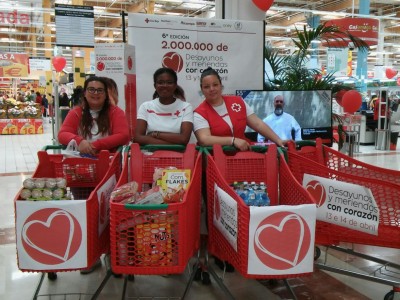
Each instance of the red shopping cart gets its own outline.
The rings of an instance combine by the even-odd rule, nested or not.
[[[25,272],[43,272],[35,294],[34,298],[47,295],[39,295],[45,272],[49,274],[49,279],[56,279],[56,272],[80,270],[90,267],[99,259],[102,254],[109,253],[109,197],[119,178],[121,167],[121,153],[111,154],[107,151],[102,151],[97,158],[66,158],[61,154],[50,154],[45,151],[38,151],[39,163],[32,177],[36,181],[58,178],[64,180],[66,193],[71,195],[59,200],[41,200],[31,201],[21,199],[22,188],[14,200],[16,219],[17,251],[19,269]]]
[[[306,146],[297,151],[292,145],[286,153],[286,161],[292,173],[299,183],[303,181],[304,174],[308,174],[369,188],[379,209],[379,221],[377,234],[375,235],[330,223],[322,221],[317,221],[316,234],[316,244],[327,246],[332,249],[370,260],[380,265],[377,272],[371,275],[360,274],[347,270],[339,269],[333,266],[328,266],[324,263],[316,263],[319,268],[364,279],[394,286],[394,290],[389,293],[388,298],[399,291],[400,279],[396,280],[400,265],[354,251],[350,249],[345,249],[339,245],[345,243],[394,248],[400,248],[400,233],[399,229],[400,211],[400,204],[398,200],[400,196],[400,186],[395,175],[399,172],[372,166],[358,161],[319,144],[319,141],[316,146]],[[288,204],[294,204],[302,203],[295,198],[290,198]]]
[[[253,151],[237,152],[224,151],[219,145],[214,145],[212,154],[207,154],[207,197],[209,240],[208,248],[209,252],[217,257],[230,263],[246,278],[264,279],[298,277],[312,273],[312,259],[309,263],[311,270],[304,272],[294,272],[284,267],[278,273],[271,267],[278,260],[277,264],[285,260],[282,253],[288,250],[292,246],[280,245],[282,257],[277,248],[267,248],[271,245],[263,244],[259,247],[262,251],[252,250],[256,253],[264,252],[259,257],[271,260],[266,263],[268,267],[264,269],[259,273],[250,270],[250,261],[256,258],[249,254],[254,244],[259,244],[255,234],[253,239],[250,234],[252,230],[251,216],[253,212],[259,210],[264,214],[269,210],[284,208],[280,205],[283,197],[297,197],[302,204],[313,204],[308,192],[301,187],[288,170],[280,175],[280,167],[278,161],[276,145],[271,145],[260,152]],[[232,188],[231,185],[236,181],[246,181],[265,182],[268,187],[268,194],[270,198],[270,207],[248,207]],[[227,198],[235,211],[237,210],[237,228],[232,235],[237,243],[237,250],[224,232],[216,225],[216,218],[224,214],[223,210],[226,205],[221,199],[222,196]],[[278,188],[279,174],[290,188],[280,192]],[[271,225],[260,222],[264,228],[271,227],[275,230],[280,225]],[[313,249],[314,243],[307,244],[307,249]],[[231,215],[236,217],[236,212]],[[261,256],[265,254],[267,258]]]
[[[141,149],[138,144],[132,144],[130,148],[130,155],[125,156],[123,169],[117,187],[131,181],[137,181],[140,191],[144,191],[152,185],[155,168],[161,168],[175,167],[179,169],[191,169],[191,175],[190,184],[184,195],[182,202],[154,205],[127,204],[111,201],[111,217],[110,221],[111,243],[111,261],[112,271],[119,274],[136,275],[176,274],[184,271],[189,261],[199,248],[200,239],[201,170],[202,162],[201,155],[197,151],[194,144],[190,144],[185,147],[175,146],[148,146]],[[183,299],[188,291],[193,280],[194,271],[186,287]],[[122,299],[125,297],[127,280],[130,276],[125,276],[125,280]],[[148,231],[152,232],[151,236],[147,235]]]
[[[398,184],[400,184],[400,171],[392,170],[379,167],[369,164],[360,161],[327,146],[322,143],[321,139],[317,139],[316,142],[306,141],[301,141],[294,143],[293,142],[288,144],[288,149],[290,152],[294,152],[301,156],[311,159],[318,162],[327,168],[337,170],[349,174],[362,177],[381,180]]]

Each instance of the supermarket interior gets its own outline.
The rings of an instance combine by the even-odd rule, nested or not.
[[[197,299],[400,300],[400,238],[398,232],[400,208],[396,200],[400,193],[400,108],[400,42],[400,0],[320,0],[304,1],[282,0],[206,0],[6,0],[0,9],[0,195],[0,299]],[[275,94],[285,95],[285,112],[291,112],[302,125],[304,139],[324,139],[323,156],[331,166],[319,165],[321,145],[312,144],[312,159],[300,151],[292,153],[289,146],[279,158],[273,145],[254,155],[270,167],[262,172],[259,166],[235,165],[237,173],[262,173],[277,204],[292,213],[298,208],[308,212],[298,218],[301,232],[298,244],[274,241],[275,249],[264,241],[272,238],[260,232],[270,230],[297,239],[283,230],[287,222],[266,224],[267,216],[255,230],[253,222],[270,208],[234,204],[235,213],[223,206],[242,199],[229,188],[233,183],[226,180],[219,160],[214,174],[212,156],[202,152],[191,157],[191,184],[180,202],[147,210],[108,201],[117,176],[137,178],[135,163],[129,164],[127,174],[120,174],[124,160],[117,154],[110,156],[109,164],[92,163],[105,172],[98,179],[91,168],[81,167],[90,159],[80,157],[72,163],[50,147],[44,155],[45,146],[58,146],[57,132],[74,104],[74,90],[92,75],[111,77],[118,83],[119,105],[127,117],[132,138],[137,107],[154,92],[153,73],[160,64],[176,71],[188,101],[195,107],[203,98],[199,89],[200,69],[207,64],[220,67],[225,93],[240,95],[262,120],[272,110]],[[269,58],[281,58],[300,53],[298,40],[302,29],[310,30],[325,22],[338,26],[346,26],[368,45],[369,50],[364,53],[355,40],[331,47],[319,36],[308,44],[302,63],[319,70],[309,80],[318,83],[323,77],[333,88],[294,89],[274,72],[266,51],[257,51],[257,47],[276,51]],[[336,210],[333,224],[325,223],[328,214],[307,219],[309,211],[321,205],[314,193],[319,187],[303,187],[308,167],[312,176],[328,177],[333,190],[327,198],[349,190],[371,198],[376,210],[365,216],[364,229],[353,230],[350,223],[340,233],[340,206],[330,206]],[[35,173],[39,177],[64,178],[68,185],[61,189],[62,196],[58,200],[38,201],[30,196],[22,197],[22,190]],[[390,115],[381,101],[375,114],[372,99],[382,98],[383,92],[390,98]],[[216,253],[231,261],[235,270],[223,270],[215,257]],[[154,235],[150,244],[139,236],[150,227],[163,237]],[[153,154],[142,149],[132,157],[151,162]],[[138,256],[127,263],[124,247]],[[44,96],[48,98],[47,109],[34,98]],[[207,187],[207,197],[201,185],[201,168],[207,167],[202,181]],[[314,225],[316,233],[307,233],[303,226]],[[185,152],[195,148],[194,134]],[[97,267],[85,275],[89,261]],[[305,251],[303,241],[316,241]],[[70,196],[62,198],[67,191],[77,201],[68,201]],[[96,185],[84,185],[96,176]],[[298,165],[285,164],[299,158]],[[86,192],[84,197],[77,194],[80,188]],[[228,216],[237,218],[233,222],[223,219]],[[62,231],[58,224],[70,226]],[[61,240],[57,234],[68,232]],[[98,87],[92,94],[102,94]],[[244,155],[246,163],[254,163]],[[41,227],[36,233],[28,230]],[[224,159],[236,159],[228,154]],[[235,178],[234,170],[229,178]]]

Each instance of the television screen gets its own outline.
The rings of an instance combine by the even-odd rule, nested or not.
[[[332,145],[333,140],[332,121],[332,103],[331,90],[299,91],[271,91],[249,90],[237,90],[236,95],[241,96],[248,105],[253,108],[254,112],[263,120],[269,115],[274,113],[274,98],[279,95],[282,95],[285,103],[283,111],[293,116],[297,121],[301,128],[301,140],[314,140],[317,138],[321,138],[324,144]],[[254,130],[247,128],[245,132],[249,133]]]

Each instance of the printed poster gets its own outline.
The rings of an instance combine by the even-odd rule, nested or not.
[[[261,275],[286,275],[308,273],[313,271],[316,216],[316,207],[313,203],[308,205],[288,206],[282,205],[266,207],[250,207],[249,241],[248,254],[248,274]]]
[[[313,197],[317,206],[317,219],[323,221],[374,235],[378,235],[379,223],[379,208],[370,189],[362,186],[312,175],[304,174],[303,181],[303,185]]]
[[[0,77],[28,77],[29,56],[25,53],[9,53],[0,53]]]
[[[16,201],[16,231],[18,259],[18,264],[20,269],[34,270],[70,269],[75,269],[87,267],[87,237],[86,200],[59,200],[55,201]]]
[[[214,209],[213,224],[221,233],[226,239],[236,252],[237,250],[237,243],[238,221],[238,215],[237,202],[228,194],[222,189],[215,184],[214,187]]]
[[[220,74],[225,94],[235,94],[236,90],[245,89],[263,89],[264,73],[264,22],[260,21],[229,20],[166,16],[143,14],[129,14],[128,38],[129,44],[135,46],[136,53],[137,95],[137,108],[142,103],[151,99],[154,92],[153,73],[162,66],[174,69],[178,75],[178,84],[184,89],[187,101],[196,108],[203,99],[200,89],[200,76],[202,71],[208,67],[212,67]]]
[[[98,232],[99,237],[107,227],[109,223],[110,209],[110,196],[113,190],[116,185],[116,179],[115,175],[112,175],[97,191],[97,197],[99,204],[99,206],[98,225],[99,223]]]

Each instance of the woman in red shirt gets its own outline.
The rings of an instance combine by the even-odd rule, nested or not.
[[[85,82],[81,101],[81,105],[75,107],[68,113],[62,125],[58,134],[58,139],[61,144],[66,145],[73,140],[77,142],[79,152],[85,154],[95,155],[102,150],[116,150],[119,146],[128,144],[130,139],[127,119],[123,110],[111,103],[108,93],[108,89],[107,82],[102,78],[94,76],[88,78]]]

